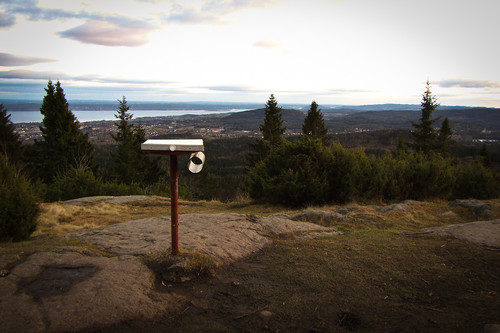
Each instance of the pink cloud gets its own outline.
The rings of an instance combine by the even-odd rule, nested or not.
[[[83,43],[110,46],[119,46],[136,47],[148,43],[148,34],[156,29],[156,27],[146,22],[133,20],[125,18],[111,18],[107,20],[100,19],[89,20],[82,25],[76,27],[59,33],[61,37],[75,40]]]

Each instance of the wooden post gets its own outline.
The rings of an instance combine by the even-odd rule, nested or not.
[[[171,206],[171,226],[172,248],[172,254],[178,254],[179,250],[179,245],[178,230],[179,226],[178,219],[178,168],[177,155],[173,153],[170,157],[170,172]]]

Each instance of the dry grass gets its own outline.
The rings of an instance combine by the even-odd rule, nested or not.
[[[206,255],[196,251],[183,251],[174,256],[169,252],[156,253],[150,254],[144,257],[144,261],[149,268],[154,272],[157,278],[157,283],[163,283],[161,284],[176,282],[183,282],[197,278],[210,276],[215,274],[217,265],[213,259]]]
[[[83,229],[93,228],[120,221],[118,218],[128,209],[124,206],[101,203],[91,205],[79,206],[66,205],[58,203],[48,203],[42,205],[41,213],[38,219],[38,226],[33,236],[43,235],[41,234],[58,235]]]
[[[46,235],[59,235],[83,229],[93,228],[110,224],[157,216],[170,216],[170,199],[161,197],[152,197],[151,200],[143,201],[127,204],[96,203],[77,206],[58,203],[50,203],[42,204],[42,212],[39,218],[38,227],[33,236]],[[432,201],[430,202],[415,202],[411,204],[411,210],[407,212],[389,212],[383,213],[377,210],[371,205],[363,205],[352,203],[344,206],[332,205],[313,208],[325,210],[334,210],[347,206],[352,206],[356,209],[346,214],[346,221],[333,223],[319,223],[328,226],[335,226],[344,231],[364,229],[387,229],[410,232],[424,228],[443,225],[471,222],[476,220],[474,214],[462,207],[450,207],[447,201]],[[229,204],[216,201],[202,201],[192,202],[180,200],[179,205],[179,214],[235,213],[242,214],[253,214],[264,216],[280,213],[292,216],[299,213],[298,209],[260,204],[244,201]],[[500,219],[500,200],[489,200],[492,207],[491,219]]]

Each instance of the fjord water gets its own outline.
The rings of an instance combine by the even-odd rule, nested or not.
[[[133,115],[134,119],[146,117],[164,117],[171,116],[194,115],[216,114],[221,113],[240,112],[248,109],[233,109],[231,110],[142,110],[130,111]],[[94,110],[76,111],[72,111],[80,122],[103,121],[112,121],[116,119],[115,117],[116,111],[106,110],[92,111]],[[11,116],[10,120],[14,123],[22,123],[41,122],[43,117],[39,111],[10,111]]]

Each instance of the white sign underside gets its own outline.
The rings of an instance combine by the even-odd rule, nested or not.
[[[204,151],[203,139],[150,139],[141,144],[141,151],[162,151],[169,152],[167,151],[176,152],[195,152]]]

